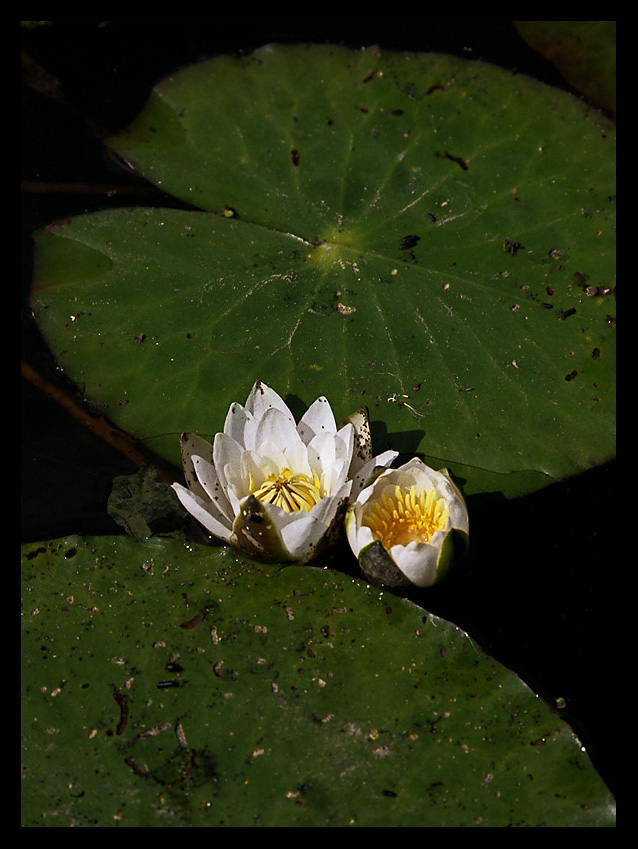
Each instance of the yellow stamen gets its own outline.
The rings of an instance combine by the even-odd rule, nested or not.
[[[370,528],[375,538],[388,550],[395,544],[406,545],[412,541],[428,543],[436,531],[444,530],[449,513],[444,497],[436,500],[436,493],[433,488],[427,492],[423,489],[417,494],[416,486],[412,485],[409,490],[402,490],[399,486],[395,487],[394,496],[381,495],[380,500],[372,502],[368,507],[362,519],[363,524]]]
[[[309,511],[321,499],[320,484],[318,476],[313,470],[313,482],[304,474],[291,472],[290,468],[283,468],[279,475],[272,474],[267,477],[262,486],[256,489],[251,475],[250,480],[250,492],[259,500],[265,503],[275,504],[288,513],[300,510]]]

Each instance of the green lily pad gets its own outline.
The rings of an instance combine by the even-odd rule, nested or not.
[[[462,630],[413,604],[340,574],[312,567],[254,568],[228,549],[203,548],[157,537],[140,543],[128,537],[68,538],[23,546],[23,827],[613,827],[614,801],[569,727],[511,672],[481,652]]]
[[[158,84],[135,124],[108,142],[112,150],[150,181],[193,209],[122,209],[57,222],[37,233],[32,303],[40,328],[69,376],[117,422],[170,460],[179,461],[178,433],[186,429],[208,436],[221,429],[229,403],[245,399],[255,379],[262,379],[300,410],[324,393],[341,419],[365,403],[370,409],[375,450],[391,447],[453,470],[463,481],[466,493],[496,490],[513,497],[613,457],[615,449],[614,125],[570,96],[499,68],[440,55],[347,50],[332,46],[269,46],[243,58],[222,57],[187,68]]]

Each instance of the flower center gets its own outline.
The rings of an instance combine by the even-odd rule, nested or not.
[[[388,550],[394,545],[406,545],[410,542],[415,541],[428,543],[436,531],[444,530],[449,513],[444,497],[437,500],[435,489],[426,492],[423,488],[418,494],[414,484],[409,490],[402,490],[399,486],[395,487],[394,496],[382,495],[380,499],[370,505],[362,520],[363,524],[370,528],[375,538]]]
[[[305,474],[294,473],[288,468],[283,468],[279,475],[272,474],[268,476],[260,488],[255,490],[254,482],[251,475],[250,484],[250,493],[262,502],[274,504],[282,508],[285,512],[289,513],[299,510],[309,511],[321,499],[320,482],[314,471],[312,483]]]

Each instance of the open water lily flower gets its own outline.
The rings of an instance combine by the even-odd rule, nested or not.
[[[261,381],[256,381],[244,406],[234,402],[230,407],[222,432],[216,434],[212,445],[195,434],[187,433],[181,435],[182,460],[187,487],[175,482],[173,488],[182,504],[211,534],[250,555],[263,560],[309,562],[333,541],[342,526],[344,513],[350,498],[357,495],[375,466],[388,466],[397,454],[392,450],[372,459],[365,433],[367,418],[358,428],[356,415],[339,428],[326,397],[317,398],[297,424],[289,408],[278,394]]]
[[[443,579],[454,562],[467,552],[469,540],[469,521],[465,501],[445,468],[436,472],[416,457],[397,469],[385,469],[361,491],[348,510],[346,525],[348,540],[366,577],[374,583],[394,587],[412,584],[427,588]]]

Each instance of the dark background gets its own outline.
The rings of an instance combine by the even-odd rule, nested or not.
[[[114,164],[99,139],[124,128],[138,113],[155,83],[180,67],[225,52],[246,53],[269,42],[333,42],[356,48],[376,44],[388,49],[443,52],[466,58],[487,61],[572,92],[554,67],[525,44],[510,21],[415,21],[408,19],[377,22],[210,22],[62,21],[22,30],[22,360],[27,368],[22,379],[22,540],[28,542],[71,534],[121,534],[105,507],[114,475],[132,474],[138,466],[74,415],[86,412],[90,426],[95,417],[52,359],[33,322],[28,303],[32,255],[31,232],[51,221],[111,206],[138,205],[181,205]],[[476,499],[469,503],[476,554],[472,572],[456,583],[412,596],[414,600],[465,629],[483,648],[521,676],[549,705],[566,702],[559,714],[571,724],[610,789],[615,790],[615,465],[615,461],[515,501]],[[59,399],[72,399],[68,410]]]

